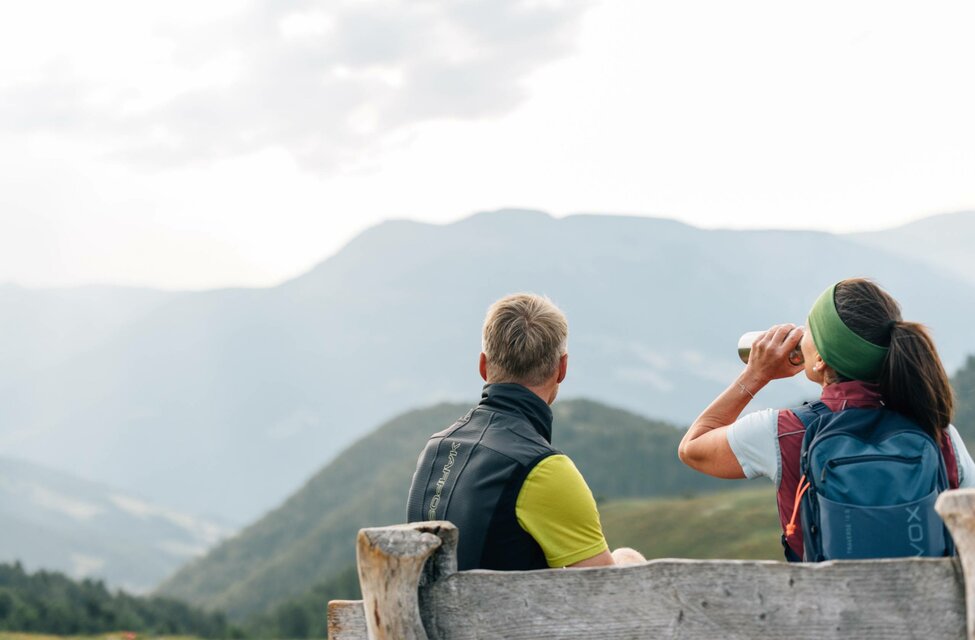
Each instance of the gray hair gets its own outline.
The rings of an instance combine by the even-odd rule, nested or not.
[[[560,309],[546,297],[527,293],[520,293],[507,296],[497,301],[488,309],[483,328],[482,349],[487,358],[488,381],[493,382],[513,382],[533,386],[541,384],[557,369],[561,356],[566,353],[568,336],[568,323]]]

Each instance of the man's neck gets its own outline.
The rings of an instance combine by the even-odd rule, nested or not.
[[[519,382],[511,381],[511,383],[520,385],[532,392],[548,405],[551,405],[554,401],[557,394],[558,384],[530,385]]]

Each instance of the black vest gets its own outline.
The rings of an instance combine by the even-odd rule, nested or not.
[[[407,521],[448,520],[459,528],[458,569],[463,570],[473,569],[518,570],[546,568],[547,564],[540,545],[517,523],[515,509],[516,501],[524,480],[539,461],[558,452],[551,445],[552,412],[548,405],[534,393],[521,385],[503,383],[485,385],[480,403],[451,427],[432,436],[419,457],[409,494],[407,510]]]

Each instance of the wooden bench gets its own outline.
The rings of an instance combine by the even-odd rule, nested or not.
[[[428,522],[360,530],[357,543],[357,559],[363,601],[333,601],[328,604],[329,637],[333,640],[402,640],[492,638],[674,638],[702,640],[780,638],[795,640],[848,639],[975,638],[975,489],[945,492],[936,505],[954,537],[960,557],[937,559],[902,559],[794,564],[769,561],[708,561],[664,559],[624,567],[514,572],[456,571],[457,528],[447,522]]]

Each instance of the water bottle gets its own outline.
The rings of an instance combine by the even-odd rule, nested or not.
[[[766,331],[751,331],[742,335],[738,342],[738,355],[742,362],[747,364],[752,346],[758,338],[763,335]],[[790,363],[797,366],[803,364],[804,360],[801,350],[800,345],[797,345],[795,349],[791,351],[788,358]]]

